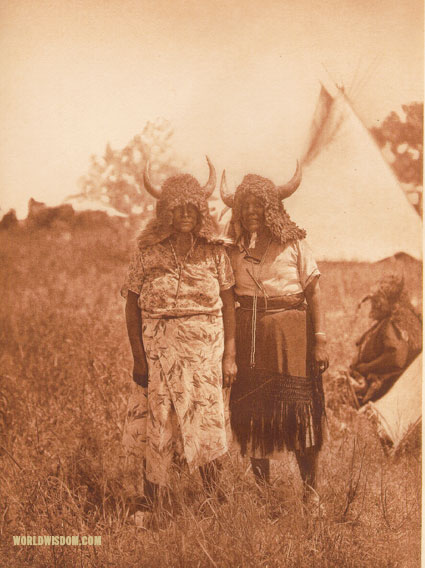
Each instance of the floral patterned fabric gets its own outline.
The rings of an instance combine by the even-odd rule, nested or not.
[[[145,319],[142,324],[144,345],[149,369],[149,383],[147,389],[134,385],[129,405],[127,425],[124,438],[124,443],[129,453],[139,459],[146,458],[146,476],[149,481],[162,485],[167,485],[170,468],[176,455],[187,462],[190,471],[224,454],[227,448],[222,381],[223,329],[222,317],[211,315],[199,315],[165,319]]]
[[[226,427],[222,383],[222,362],[224,339],[220,292],[233,286],[234,282],[231,266],[223,246],[199,240],[183,267],[178,269],[169,241],[164,241],[149,248],[135,251],[122,292],[124,298],[129,290],[139,295],[139,305],[142,311],[142,332],[148,367],[149,380],[147,390],[135,384],[129,403],[127,423],[123,442],[129,453],[138,459],[146,458],[146,476],[149,481],[161,485],[167,485],[170,468],[176,455],[187,463],[190,471],[223,455],[227,450]]]
[[[171,245],[168,239],[151,247],[135,251],[128,270],[127,277],[121,292],[125,298],[129,289],[139,295],[139,305],[142,311],[142,315],[154,318],[165,316],[183,316],[195,314],[208,314],[221,315],[222,302],[219,293],[223,290],[230,288],[234,285],[234,278],[229,259],[222,245],[207,243],[201,240],[196,243],[192,252],[180,272],[175,259]]]

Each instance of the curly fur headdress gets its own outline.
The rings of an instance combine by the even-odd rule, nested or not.
[[[215,242],[219,240],[219,229],[217,223],[209,212],[208,199],[216,186],[216,176],[214,167],[207,157],[210,172],[209,179],[206,185],[202,187],[196,179],[190,174],[183,174],[172,176],[165,181],[159,190],[150,181],[147,167],[144,174],[144,188],[157,199],[156,214],[155,218],[150,220],[145,228],[138,237],[138,245],[140,249],[160,242],[171,235],[172,229],[173,210],[177,205],[190,204],[195,206],[199,213],[199,221],[194,231],[197,236],[202,237],[209,242]]]
[[[220,191],[223,202],[232,209],[232,217],[229,229],[229,236],[237,242],[242,234],[241,214],[242,204],[248,195],[253,195],[261,200],[264,205],[265,224],[275,239],[283,244],[306,237],[306,231],[298,227],[290,218],[283,205],[282,200],[290,196],[298,187],[302,178],[300,166],[297,162],[297,169],[292,179],[283,186],[276,186],[268,179],[251,173],[245,176],[233,195],[229,194],[226,184],[225,171],[222,177]]]

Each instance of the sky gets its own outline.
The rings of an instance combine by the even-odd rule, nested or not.
[[[423,4],[421,0],[296,0],[69,0],[0,0],[0,66],[3,74],[0,89],[0,216],[13,207],[21,217],[26,215],[28,198],[33,197],[50,205],[59,204],[68,195],[78,191],[77,180],[88,171],[90,155],[102,155],[108,141],[115,149],[123,146],[150,121],[163,116],[173,123],[175,146],[191,173],[203,179],[207,175],[204,155],[208,154],[218,170],[225,168],[230,182],[237,183],[246,172],[259,173],[280,183],[290,177],[304,144],[319,92],[321,78],[331,79],[346,87],[355,108],[367,126],[378,125],[388,113],[406,103],[423,100]]]

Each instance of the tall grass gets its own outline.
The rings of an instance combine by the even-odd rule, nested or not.
[[[141,489],[140,464],[126,461],[121,444],[129,393],[131,363],[119,290],[130,254],[130,234],[117,228],[79,229],[70,233],[41,231],[0,234],[1,275],[0,434],[1,485],[0,490],[0,566],[63,567],[217,566],[224,567],[415,567],[420,565],[420,446],[416,439],[396,457],[386,457],[371,425],[348,405],[331,372],[326,377],[329,435],[321,456],[319,493],[327,514],[310,515],[301,502],[301,483],[293,458],[272,465],[273,487],[260,489],[254,484],[248,462],[232,450],[223,463],[223,488],[228,500],[223,504],[205,494],[199,476],[177,471],[172,483],[175,515],[160,510],[148,531],[131,524],[128,503]],[[321,264],[327,328],[332,368],[346,366],[354,351],[354,336],[368,324],[365,310],[357,310],[357,303],[383,271],[393,270],[392,264],[326,264]],[[13,546],[12,535],[102,535],[102,546]],[[421,268],[412,262],[406,270],[410,294],[420,298]]]

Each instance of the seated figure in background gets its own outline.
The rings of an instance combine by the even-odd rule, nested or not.
[[[369,316],[374,321],[373,325],[363,334],[357,342],[358,352],[355,360],[350,367],[350,382],[358,399],[359,404],[363,405],[370,401],[377,400],[388,391],[422,349],[422,324],[404,289],[404,279],[395,275],[390,275],[382,278],[363,299],[361,303],[368,300],[372,303]]]

